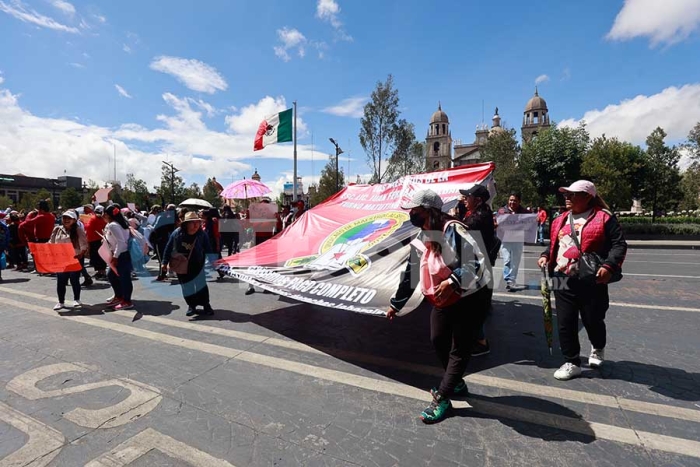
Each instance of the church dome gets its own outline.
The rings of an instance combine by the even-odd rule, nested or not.
[[[431,118],[430,123],[449,123],[449,120],[447,115],[441,108],[441,104],[438,105],[438,110],[434,112]]]
[[[543,98],[539,96],[537,89],[536,88],[535,94],[528,102],[525,108],[526,113],[531,111],[540,110],[548,110],[546,102]]]

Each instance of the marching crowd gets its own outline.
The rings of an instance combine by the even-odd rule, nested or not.
[[[66,308],[66,290],[69,283],[73,294],[73,309],[80,308],[81,287],[90,287],[96,280],[107,279],[113,291],[105,306],[117,310],[132,309],[132,275],[141,272],[149,250],[154,251],[159,263],[158,281],[168,281],[169,274],[177,276],[187,306],[187,316],[212,314],[204,264],[221,259],[224,249],[230,255],[238,253],[250,213],[237,213],[229,207],[194,210],[168,205],[163,209],[156,204],[147,214],[114,204],[85,206],[67,210],[58,216],[51,214],[47,201],[40,201],[35,209],[27,214],[10,209],[0,214],[0,258],[8,257],[6,266],[25,273],[29,270],[27,243],[70,243],[82,270],[56,274],[58,302],[53,310]],[[441,196],[430,190],[418,190],[409,202],[401,207],[409,212],[410,222],[422,231],[413,242],[405,270],[385,316],[391,320],[401,310],[419,285],[423,294],[433,305],[430,322],[430,338],[444,371],[440,384],[431,391],[432,401],[419,417],[426,423],[434,423],[444,419],[451,407],[450,398],[469,394],[463,379],[470,357],[489,353],[489,344],[483,327],[490,310],[494,284],[493,267],[500,252],[504,262],[503,276],[507,289],[514,292],[523,243],[498,240],[488,188],[476,185],[459,192],[463,195],[455,210],[445,213]],[[581,363],[578,324],[580,317],[592,344],[588,365],[595,368],[603,364],[606,341],[605,315],[609,305],[608,283],[618,281],[627,247],[619,224],[590,181],[581,180],[560,189],[566,201],[566,209],[552,220],[549,246],[537,262],[553,277],[566,278],[567,287],[555,289],[559,338],[565,362],[554,374],[555,379],[568,380],[581,374]],[[286,205],[275,217],[270,229],[255,229],[250,238],[258,244],[287,228],[304,214],[305,204],[300,200],[292,210]],[[497,214],[524,214],[518,193],[511,193],[507,203]],[[543,244],[547,212],[541,207],[538,212],[538,243]],[[94,275],[89,275],[83,263],[88,256]],[[246,294],[255,292],[251,285]]]

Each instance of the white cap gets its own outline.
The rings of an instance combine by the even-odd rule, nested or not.
[[[585,180],[578,180],[570,185],[569,187],[560,187],[558,192],[583,192],[589,194],[594,197],[597,196],[597,192],[595,186],[592,182]]]
[[[65,211],[62,215],[62,217],[69,217],[75,220],[77,220],[77,215],[75,211],[69,210],[67,211]]]
[[[442,209],[443,202],[439,195],[430,189],[416,191],[409,202],[401,206],[402,209],[410,209],[421,206],[425,208],[431,208]]]

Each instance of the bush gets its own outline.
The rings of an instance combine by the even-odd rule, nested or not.
[[[684,224],[675,224],[657,223],[653,224],[649,223],[634,223],[624,222],[622,225],[623,232],[627,235],[667,235],[671,236],[676,235],[696,235],[700,236],[700,224],[692,224],[688,223]]]
[[[656,224],[700,224],[700,217],[690,216],[674,216],[672,217],[656,217]],[[618,217],[618,221],[622,224],[626,225],[629,224],[651,224],[652,218],[644,216],[632,217],[626,217]]]

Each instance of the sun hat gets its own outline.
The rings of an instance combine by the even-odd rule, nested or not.
[[[191,211],[186,213],[184,218],[182,222],[183,223],[194,221],[200,221],[202,220],[198,215],[196,212]]]
[[[97,213],[104,213],[104,207],[100,205],[99,205],[95,207],[94,211]]]
[[[64,212],[63,213],[61,217],[67,217],[77,220],[77,215],[75,211],[69,210]]]
[[[588,194],[594,197],[597,196],[597,191],[594,184],[592,182],[585,180],[579,180],[574,182],[568,187],[560,187],[558,192],[583,192]]]
[[[416,191],[409,202],[401,206],[402,209],[408,210],[417,207],[431,208],[442,209],[443,202],[439,195],[430,189]]]
[[[460,193],[465,196],[474,196],[480,198],[485,202],[490,198],[490,194],[488,190],[485,186],[478,184],[474,184],[471,188],[464,190],[459,190]]]

